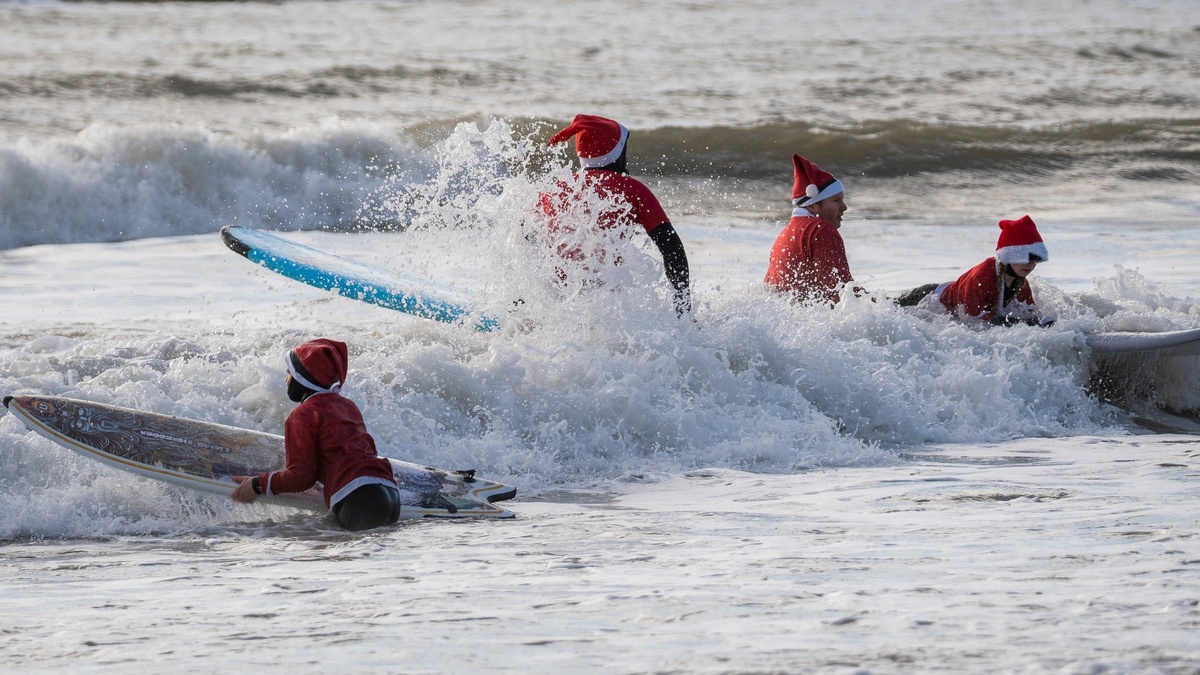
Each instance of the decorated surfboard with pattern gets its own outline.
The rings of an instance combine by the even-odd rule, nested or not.
[[[21,395],[4,397],[4,405],[31,430],[60,445],[112,467],[176,485],[228,496],[235,486],[231,476],[246,476],[284,469],[285,457],[282,436],[200,421],[62,397]],[[440,517],[511,517],[515,514],[493,503],[515,497],[516,488],[475,477],[473,471],[448,471],[389,458],[401,493],[401,518]],[[265,502],[321,511],[326,509],[319,484],[306,492],[262,497]]]

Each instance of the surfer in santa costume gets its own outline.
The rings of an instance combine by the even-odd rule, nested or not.
[[[775,290],[789,294],[798,300],[836,303],[844,286],[853,281],[847,260],[844,243],[839,231],[843,215],[847,209],[843,184],[832,175],[798,154],[793,154],[794,182],[792,194],[793,212],[790,221],[777,238],[771,250],[765,282]]]
[[[564,222],[564,215],[584,212],[600,231],[613,231],[623,239],[627,227],[638,226],[645,230],[661,254],[667,279],[673,289],[675,309],[681,315],[691,310],[689,266],[683,243],[658,200],[648,187],[627,173],[626,154],[629,130],[612,119],[579,113],[568,126],[555,134],[547,142],[548,146],[564,142],[573,137],[582,172],[574,174],[575,186],[560,182],[557,194],[541,194],[539,201],[540,210],[547,217],[546,227],[550,235],[567,233],[571,226]],[[577,244],[561,241],[555,249],[564,259],[579,262],[591,257],[602,263],[607,255],[604,251],[594,251],[589,257]],[[568,274],[560,268],[560,279],[565,280]],[[600,198],[590,200],[588,192]],[[621,264],[617,257],[611,264]]]
[[[286,466],[283,470],[250,477],[235,477],[239,484],[231,496],[236,502],[253,503],[259,495],[301,492],[310,488],[318,481],[322,483],[324,499],[341,525],[349,530],[362,530],[395,523],[400,515],[399,493],[390,462],[378,456],[372,436],[367,432],[361,412],[353,402],[338,394],[347,376],[348,355],[346,343],[322,338],[305,342],[289,352],[286,358],[288,397],[299,404],[286,419],[284,431]]]
[[[902,306],[914,305],[927,295],[932,295],[947,309],[962,316],[974,317],[999,325],[1011,325],[1017,323],[1048,325],[1053,322],[1042,319],[1036,307],[1036,302],[1027,278],[1039,263],[1049,260],[1048,251],[1033,220],[1027,215],[1015,220],[1003,220],[999,222],[1000,233],[994,255],[967,271],[953,282],[926,285],[901,295],[896,302]]]

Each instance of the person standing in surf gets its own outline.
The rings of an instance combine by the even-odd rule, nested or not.
[[[354,403],[339,393],[347,375],[348,354],[346,343],[323,338],[304,342],[286,355],[288,397],[299,404],[286,419],[284,433],[286,468],[252,477],[234,476],[239,483],[231,495],[236,502],[252,503],[260,496],[304,491],[321,481],[325,501],[341,526],[353,531],[369,529],[395,523],[401,514],[399,492],[390,461],[378,456],[373,438],[367,431],[360,411]]]
[[[994,255],[967,271],[955,281],[941,284],[928,284],[901,295],[896,301],[901,306],[917,305],[924,297],[932,295],[948,310],[962,316],[977,318],[995,325],[1012,325],[1020,322],[1035,325],[1048,325],[1053,322],[1042,318],[1037,308],[1035,299],[1027,278],[1039,263],[1049,260],[1048,251],[1033,220],[1027,214],[1016,220],[999,220],[1000,233]]]
[[[843,215],[847,209],[843,184],[832,175],[798,154],[793,154],[794,183],[792,194],[793,212],[790,221],[777,238],[771,250],[768,269],[764,281],[774,290],[789,294],[798,301],[838,303],[842,287],[853,281],[846,254],[844,242],[839,232]]]
[[[546,220],[545,226],[550,235],[574,234],[575,227],[565,222],[567,214],[593,221],[597,230],[611,232],[623,239],[628,228],[638,226],[644,229],[661,254],[667,279],[672,288],[675,308],[680,316],[691,311],[689,263],[683,243],[652,190],[627,173],[627,142],[630,130],[613,120],[595,115],[578,114],[569,125],[552,136],[545,145],[550,146],[575,138],[575,147],[582,169],[573,175],[574,185],[559,181],[557,194],[543,193],[539,198],[539,207]],[[588,262],[604,263],[608,253],[599,249],[586,254],[580,246],[559,236],[556,250],[563,259],[586,266]],[[557,274],[562,282],[569,275],[560,267]],[[610,264],[621,264],[618,256]]]

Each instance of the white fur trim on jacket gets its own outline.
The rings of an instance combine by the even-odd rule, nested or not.
[[[341,501],[359,487],[370,484],[379,484],[399,489],[395,481],[379,477],[363,476],[354,479],[331,496],[330,503],[331,508]]]

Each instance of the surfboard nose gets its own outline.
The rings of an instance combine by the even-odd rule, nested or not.
[[[233,225],[226,225],[221,228],[220,233],[222,239],[226,246],[240,255],[245,256],[252,248],[237,238],[232,231]]]

